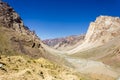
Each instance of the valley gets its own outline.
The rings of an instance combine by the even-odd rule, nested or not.
[[[86,34],[79,35],[75,36],[71,36],[63,38],[50,39],[42,41],[33,30],[32,32],[28,27],[24,25],[24,23],[21,18],[13,8],[8,4],[2,1],[0,1],[0,52],[0,80],[119,80],[120,74],[120,44],[119,46],[120,40],[120,18],[118,17],[106,16],[101,16],[97,17],[95,21],[90,23],[89,29],[88,30]]]

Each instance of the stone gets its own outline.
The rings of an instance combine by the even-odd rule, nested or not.
[[[2,68],[3,64],[0,64],[0,68]]]

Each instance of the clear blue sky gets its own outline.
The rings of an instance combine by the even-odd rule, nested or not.
[[[97,17],[101,15],[118,16],[119,18],[120,14],[120,0],[2,0],[8,3],[14,8],[16,12],[18,12],[21,17],[23,20],[25,25],[29,27],[31,30],[35,30],[38,36],[42,39],[54,38],[59,37],[63,37],[65,36],[79,34],[86,33],[88,27],[90,22],[95,20],[96,18]]]

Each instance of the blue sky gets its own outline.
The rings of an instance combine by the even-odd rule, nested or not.
[[[95,20],[97,16],[103,15],[116,16],[120,17],[120,0],[2,0],[10,4],[21,17],[23,20],[25,25],[28,26],[31,30],[35,30],[38,36],[42,39],[54,38],[59,37],[63,37],[71,35],[86,33],[87,30],[90,22]]]

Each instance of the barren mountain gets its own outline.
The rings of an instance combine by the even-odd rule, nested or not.
[[[84,34],[82,35],[75,35],[62,38],[58,38],[52,39],[43,40],[43,44],[44,43],[51,47],[55,49],[62,50],[63,51],[64,50],[68,50],[72,49],[81,44],[82,44],[82,43],[84,39],[85,35]]]
[[[8,5],[8,4],[1,1],[0,2],[0,45],[1,43],[0,48],[0,54],[14,55],[15,53],[19,54],[28,55],[32,57],[37,58],[42,57],[47,58],[54,61],[54,60],[56,60],[51,57],[55,57],[59,59],[59,55],[55,54],[54,55],[55,51],[53,49],[53,53],[52,53],[43,47],[44,45],[40,39],[38,37],[34,31],[30,31],[28,27],[25,26],[22,20],[19,15],[15,12],[13,8]]]
[[[94,21],[96,22],[91,22],[88,30],[86,34],[85,39],[83,43],[84,44],[79,45],[76,49],[75,47],[74,49],[69,51],[70,54],[75,53],[77,52],[86,50],[92,48],[97,47],[103,45],[116,37],[119,36],[120,32],[120,18],[118,17],[104,16],[100,16]]]
[[[53,49],[43,43],[42,42],[37,36],[34,31],[30,31],[28,27],[25,26],[22,20],[19,15],[15,12],[13,8],[8,5],[8,4],[3,2],[0,0],[0,79],[3,80],[14,80],[12,79],[19,80],[28,80],[32,79],[39,80],[114,80],[118,78],[120,76],[118,70],[119,72],[119,46],[117,43],[118,40],[119,42],[119,18],[117,18],[106,16],[102,16],[98,18],[95,22],[96,26],[95,25],[93,29],[91,24],[90,28],[90,33],[88,29],[88,32],[85,38],[85,42],[84,42],[80,45],[85,46],[81,48],[80,46],[68,52],[66,51],[61,51]],[[84,51],[88,51],[86,50],[90,49],[92,53],[92,57],[87,58],[81,55],[81,50]],[[71,41],[70,42],[69,46],[76,44],[78,40],[77,40],[73,38],[68,38],[67,42]],[[106,27],[102,26],[106,29],[105,30],[98,27],[98,23],[100,25],[104,24],[105,26]],[[103,50],[102,56],[97,55],[97,51],[102,52]],[[114,64],[111,60],[115,60],[118,64]],[[109,22],[109,25],[111,22],[110,28],[106,28]],[[110,35],[108,35],[112,32],[116,32],[117,30],[118,32]],[[98,35],[101,34],[101,32],[106,32],[102,35]],[[67,43],[63,45],[64,48],[66,47],[64,45],[68,45]],[[110,54],[109,52],[108,54],[106,50],[110,51]],[[65,55],[67,54],[75,54],[73,55]],[[93,48],[95,48],[96,52],[95,52]],[[107,22],[106,21],[110,20],[111,21]],[[81,42],[77,43],[80,44]],[[93,37],[91,36],[94,35]],[[100,36],[98,37],[95,36]],[[86,52],[85,53],[88,55]],[[72,67],[70,68],[67,67]]]
[[[65,51],[64,54],[66,54],[65,58],[74,68],[75,69],[80,72],[91,75],[91,77],[102,80],[109,80],[113,78],[118,78],[120,75],[119,76],[120,71],[119,64],[119,39],[120,19],[117,17],[105,16],[101,16],[97,18],[96,21],[91,23],[87,33],[85,37],[85,39],[82,43],[82,44],[73,49],[69,51]],[[108,24],[109,22],[109,26]]]
[[[119,46],[120,40],[120,18],[118,17],[105,16],[101,16],[97,18],[96,21],[91,23],[85,38],[85,41],[80,45],[76,48],[68,52],[68,55],[75,59],[77,58],[78,59],[82,59],[80,58],[84,59],[96,61],[99,61],[110,66],[110,67],[118,72],[119,75],[120,73],[120,59],[119,59],[120,57],[119,52],[120,54],[119,48],[120,50],[120,44]]]
[[[7,3],[3,2],[0,0],[0,80],[34,80],[32,79],[39,80],[74,80],[72,79],[77,80],[83,79],[84,80],[86,79],[91,80],[91,78],[89,78],[75,71],[70,68],[63,66],[65,61],[60,55],[54,53],[59,53],[59,51],[54,50],[43,44],[41,40],[39,39],[35,33],[35,32],[29,30],[29,28],[25,26],[22,20],[19,15],[15,12],[13,8],[8,5]],[[47,60],[43,58],[47,58],[49,60]],[[55,63],[58,62],[59,62],[59,64]]]

